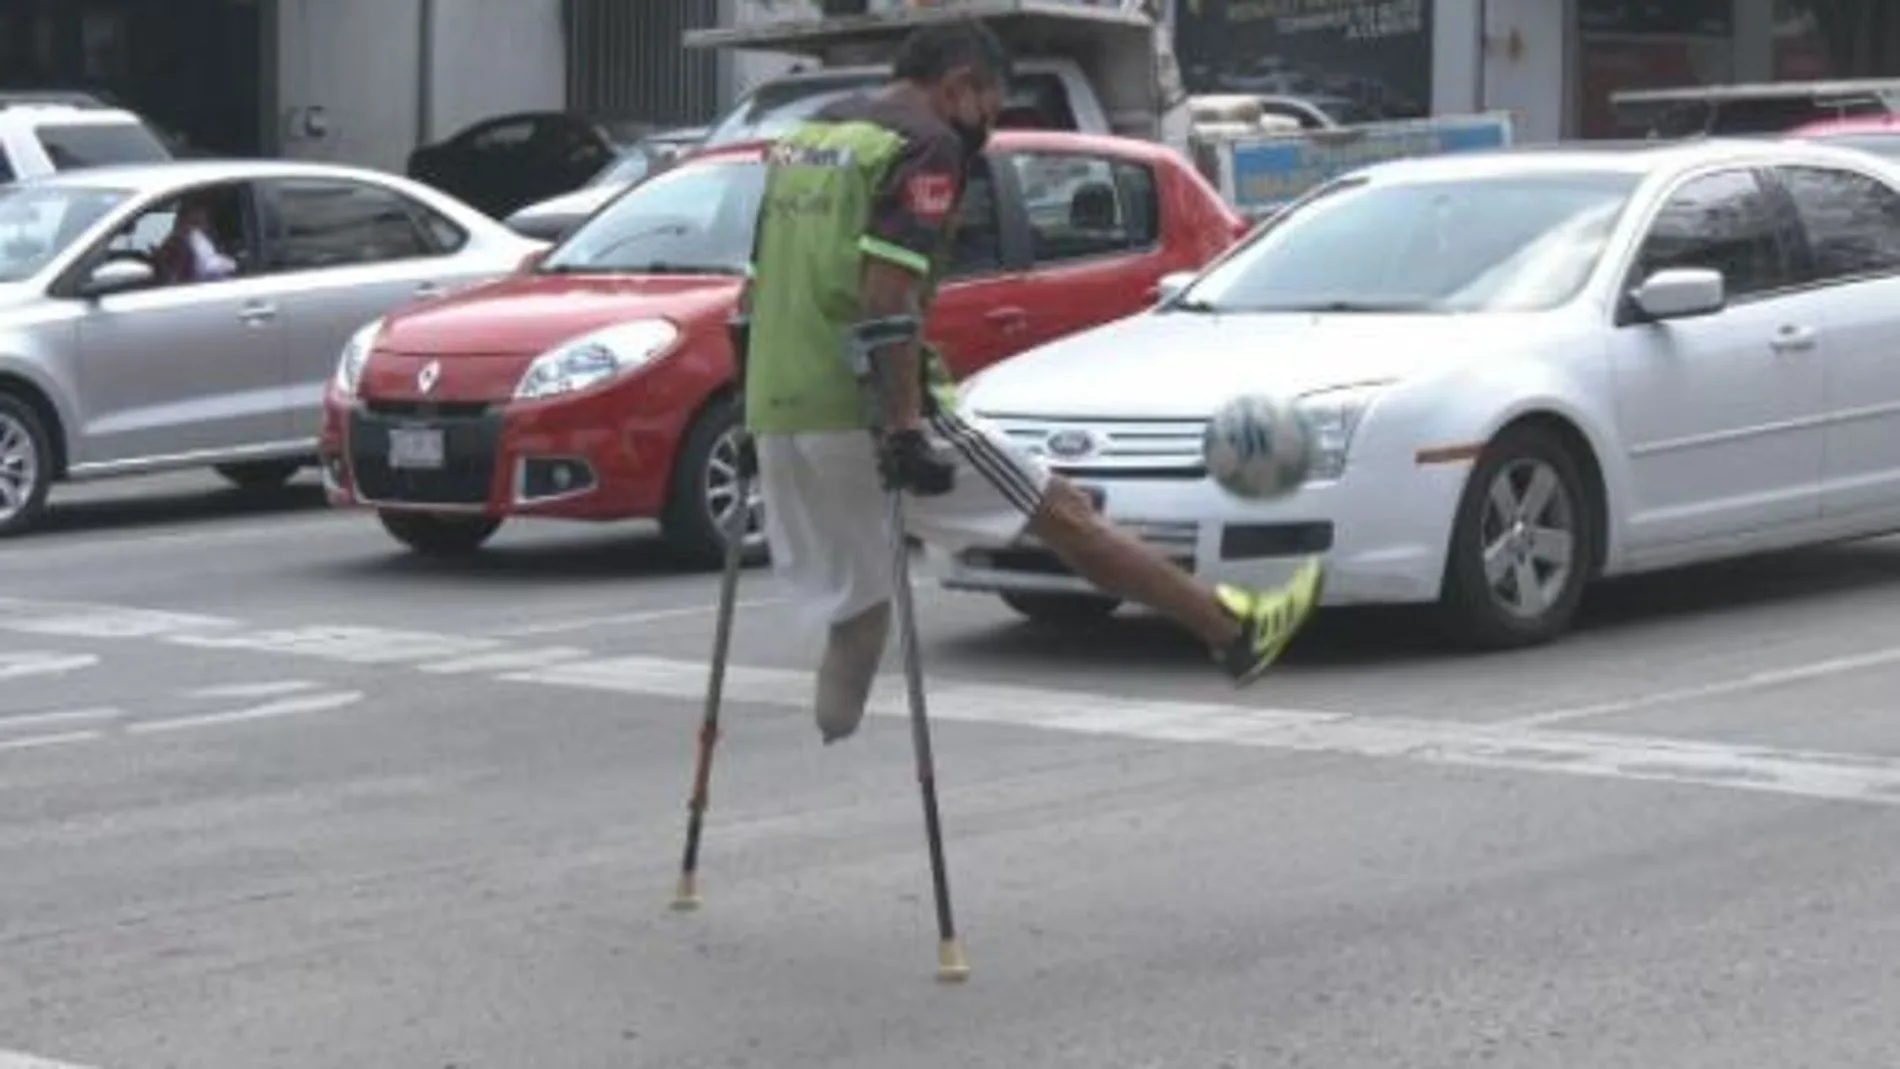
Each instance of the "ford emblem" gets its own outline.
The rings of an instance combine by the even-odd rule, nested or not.
[[[1095,435],[1089,431],[1078,429],[1069,429],[1055,432],[1049,435],[1044,445],[1051,456],[1072,460],[1086,457],[1094,453],[1097,447]]]

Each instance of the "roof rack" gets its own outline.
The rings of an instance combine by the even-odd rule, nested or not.
[[[112,106],[93,93],[69,90],[10,90],[0,89],[0,110],[11,108],[33,106],[58,106],[93,109],[108,109]]]
[[[1663,89],[1622,90],[1610,94],[1613,105],[1624,105],[1806,98],[1821,101],[1863,100],[1868,99],[1893,100],[1900,97],[1900,79],[1860,79],[1824,81],[1757,83],[1706,86],[1687,86]]]

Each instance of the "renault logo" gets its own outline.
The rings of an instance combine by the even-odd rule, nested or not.
[[[1091,431],[1080,429],[1067,429],[1052,433],[1046,438],[1045,447],[1051,456],[1072,460],[1086,457],[1094,453],[1098,444],[1095,436]]]
[[[432,393],[439,381],[441,370],[439,361],[432,361],[421,369],[417,376],[416,383],[418,390],[425,395]]]

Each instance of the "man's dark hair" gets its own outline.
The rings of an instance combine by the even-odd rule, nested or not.
[[[902,45],[893,63],[894,78],[926,85],[934,84],[959,66],[970,66],[987,79],[1005,86],[1012,76],[1012,61],[1006,48],[994,32],[979,20],[967,18],[926,25],[912,32]]]

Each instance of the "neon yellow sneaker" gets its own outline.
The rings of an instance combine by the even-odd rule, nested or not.
[[[1314,613],[1323,593],[1324,575],[1318,558],[1309,558],[1286,584],[1272,591],[1252,591],[1224,585],[1216,588],[1217,597],[1242,623],[1242,634],[1229,649],[1217,655],[1222,667],[1233,679],[1236,686],[1244,686],[1254,681],[1272,665]]]

